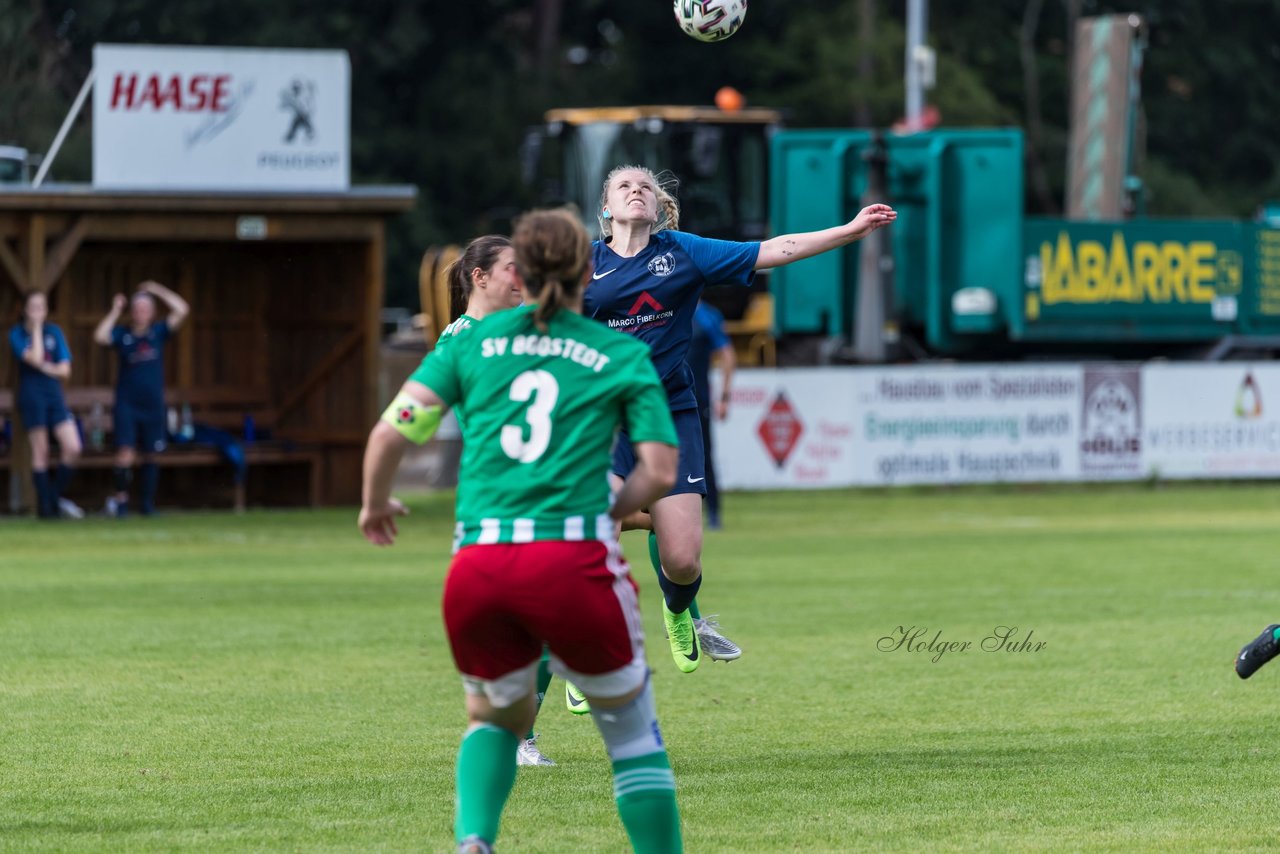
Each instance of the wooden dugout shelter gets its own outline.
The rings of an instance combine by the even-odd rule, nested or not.
[[[412,208],[417,193],[413,187],[367,187],[336,193],[207,193],[116,192],[57,185],[45,188],[0,188],[0,315],[7,341],[0,356],[0,411],[13,421],[14,445],[1,461],[29,497],[29,457],[12,399],[17,371],[6,336],[18,318],[23,294],[36,289],[49,294],[51,320],[64,330],[72,355],[72,375],[67,387],[69,407],[83,419],[85,405],[109,400],[117,372],[115,353],[94,343],[91,335],[117,293],[131,294],[143,280],[154,279],[172,288],[191,304],[191,316],[167,347],[165,369],[168,402],[191,405],[196,420],[239,434],[246,414],[274,444],[248,445],[250,500],[262,503],[358,503],[362,445],[377,412],[380,322],[384,291],[385,219]],[[270,465],[310,461],[302,489],[283,489],[290,477],[272,478]],[[211,477],[207,471],[190,478],[196,488]],[[168,465],[179,469],[184,458],[176,455]],[[85,467],[93,467],[92,452],[86,449]]]

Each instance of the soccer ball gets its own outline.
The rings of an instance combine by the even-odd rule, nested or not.
[[[674,13],[678,23],[683,31],[690,36],[703,42],[715,42],[729,38],[739,29],[745,17],[747,6],[747,0],[674,0]]]

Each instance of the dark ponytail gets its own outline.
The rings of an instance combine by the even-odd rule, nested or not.
[[[474,287],[472,272],[478,268],[489,272],[496,263],[502,250],[511,246],[511,239],[501,235],[486,235],[473,239],[461,254],[449,267],[447,271],[451,301],[451,319],[455,319],[465,312]]]
[[[576,217],[564,210],[543,210],[524,214],[517,222],[512,242],[515,250],[516,264],[527,291],[538,303],[533,317],[538,328],[545,331],[550,320],[578,296],[590,257],[590,241],[585,229]]]

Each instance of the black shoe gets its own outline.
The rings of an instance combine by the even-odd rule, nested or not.
[[[1242,648],[1235,661],[1235,670],[1241,679],[1247,679],[1268,662],[1280,654],[1280,646],[1275,639],[1274,633],[1280,624],[1274,624],[1267,627],[1258,637]]]

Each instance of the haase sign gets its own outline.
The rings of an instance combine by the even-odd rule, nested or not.
[[[137,190],[345,190],[349,185],[349,62],[344,51],[277,50],[99,45],[94,49],[94,185],[102,188]]]

